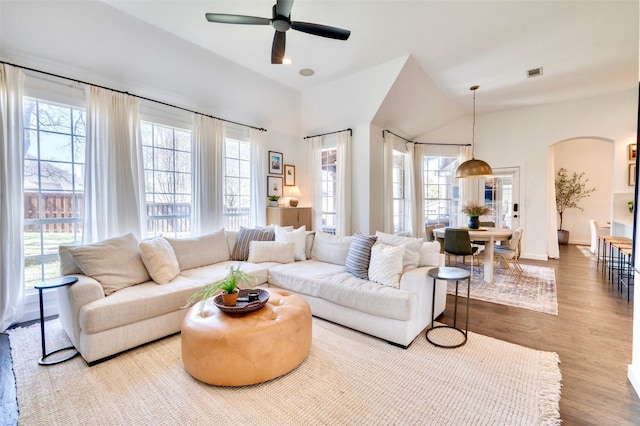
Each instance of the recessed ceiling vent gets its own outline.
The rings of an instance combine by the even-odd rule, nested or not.
[[[530,78],[538,77],[543,75],[543,69],[542,67],[538,67],[540,68],[531,69],[527,71],[527,77]]]

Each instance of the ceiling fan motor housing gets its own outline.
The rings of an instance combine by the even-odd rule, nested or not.
[[[286,17],[281,15],[278,15],[276,11],[276,5],[274,5],[272,11],[273,9],[273,18],[271,24],[276,31],[283,32],[287,31],[291,28],[291,24],[290,17]]]

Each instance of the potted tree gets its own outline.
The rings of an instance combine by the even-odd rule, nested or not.
[[[557,172],[555,181],[556,205],[560,220],[558,228],[558,243],[564,245],[568,244],[569,238],[569,231],[563,229],[563,215],[566,209],[575,208],[584,211],[582,207],[579,206],[579,202],[584,198],[589,196],[589,194],[595,191],[595,188],[587,188],[588,177],[587,179],[584,172],[580,173],[574,172],[570,178],[566,168],[560,168]]]
[[[462,208],[462,212],[468,215],[469,217],[468,227],[471,229],[479,229],[480,224],[479,219],[480,216],[488,214],[490,211],[490,209],[484,205],[472,202],[472,203],[465,204]]]
[[[251,281],[256,277],[238,269],[241,267],[234,268],[232,264],[228,269],[229,271],[224,279],[207,285],[191,296],[184,307],[188,307],[200,300],[200,315],[204,317],[204,304],[206,300],[216,295],[222,290],[223,302],[225,306],[235,306],[239,291],[239,286],[244,283],[252,289]]]

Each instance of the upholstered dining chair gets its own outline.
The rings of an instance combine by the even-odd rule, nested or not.
[[[449,258],[449,255],[459,256],[463,256],[463,264],[465,261],[467,256],[471,256],[471,276],[473,276],[474,257],[478,250],[478,247],[472,246],[468,230],[465,229],[445,228],[444,247],[444,252]]]
[[[523,232],[523,228],[518,228],[513,233],[508,245],[494,245],[494,256],[496,260],[505,265],[517,283],[524,277],[524,272],[518,261],[521,251],[521,243]]]
[[[606,226],[602,226],[595,220],[589,220],[591,234],[591,238],[590,251],[594,254],[598,254],[598,249],[599,239],[601,236],[610,235],[610,227]]]

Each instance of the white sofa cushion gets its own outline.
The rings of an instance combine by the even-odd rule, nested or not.
[[[344,266],[352,237],[350,236],[338,236],[320,232],[316,232],[313,242],[311,254],[311,259],[322,262],[325,262]]]
[[[179,264],[172,247],[167,240],[159,236],[150,239],[141,241],[139,245],[140,254],[144,264],[152,279],[158,284],[166,284],[175,278],[180,272]]]
[[[275,233],[275,241],[280,242],[294,242],[294,257],[296,261],[306,260],[305,248],[306,242],[306,225],[294,230],[287,230],[286,228],[276,225],[274,229]]]
[[[61,244],[58,248],[60,260],[60,275],[72,275],[83,274],[81,269],[74,260],[73,256],[69,250],[71,248],[78,247],[78,244]]]
[[[280,265],[273,267],[269,269],[269,283],[288,290],[298,293],[311,296],[318,297],[320,282],[324,282],[333,279],[338,275],[345,272],[344,266],[310,260]]]
[[[166,238],[172,247],[179,264],[181,272],[182,271],[228,260],[229,260],[229,250],[224,229],[221,229],[212,233],[203,235],[197,237],[179,238]]]
[[[397,247],[376,242],[371,249],[371,257],[369,269],[369,279],[374,282],[385,285],[390,287],[399,288],[400,278],[403,271],[403,258],[405,251],[405,246],[401,245]]]
[[[393,246],[404,246],[405,250],[403,260],[403,270],[405,271],[417,268],[419,264],[420,256],[420,251],[424,240],[420,238],[414,238],[390,234],[379,231],[375,233],[378,238],[378,242]]]
[[[295,252],[295,243],[292,241],[288,242],[268,241],[251,241],[249,251],[248,262],[255,263],[269,262],[290,263],[295,261],[294,250]]]
[[[368,272],[371,255],[371,249],[378,237],[363,235],[357,232],[352,238],[345,263],[346,271],[358,278],[364,279],[368,279]]]
[[[149,281],[150,277],[141,258],[136,237],[130,233],[125,235],[105,240],[97,243],[69,248],[69,252],[73,255],[74,260],[84,274],[93,278],[101,284],[107,296],[121,289],[144,282]]]

